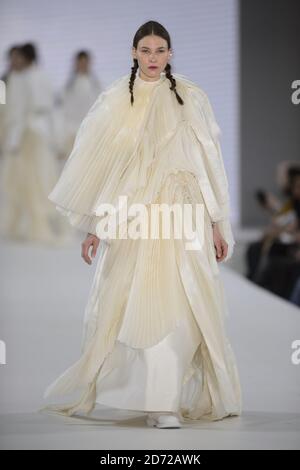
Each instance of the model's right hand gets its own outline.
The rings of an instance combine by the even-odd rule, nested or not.
[[[92,260],[89,256],[89,251],[91,246],[92,248],[91,256],[94,258],[96,255],[100,240],[96,235],[88,233],[86,239],[82,242],[81,247],[82,247],[81,254],[81,255],[84,260],[84,261],[90,265],[92,264]]]

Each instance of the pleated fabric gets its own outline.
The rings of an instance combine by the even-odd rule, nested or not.
[[[181,208],[186,203],[202,205],[203,211],[201,234],[196,231],[196,240],[201,240],[200,249],[186,250],[187,237],[176,238],[174,218],[170,238],[163,238],[161,231],[158,238],[111,238],[100,242],[98,261],[84,316],[81,357],[46,388],[45,397],[81,390],[81,398],[71,403],[48,405],[46,409],[70,416],[79,411],[89,413],[93,410],[109,372],[116,367],[121,345],[129,352],[126,377],[129,382],[133,357],[130,351],[142,356],[164,344],[166,365],[170,344],[176,344],[177,366],[172,372],[180,378],[172,392],[165,382],[152,384],[163,396],[167,389],[173,407],[178,406],[183,417],[187,419],[219,419],[241,413],[241,390],[235,357],[226,333],[224,318],[227,310],[227,304],[214,248],[211,221],[216,220],[230,249],[227,259],[231,256],[234,244],[229,217],[229,199],[227,181],[218,140],[219,130],[204,92],[189,80],[175,74],[178,92],[185,102],[184,106],[179,105],[163,73],[157,82],[145,82],[138,77],[135,84],[135,104],[131,110],[122,99],[129,99],[126,79],[122,79],[102,94],[82,124],[72,153],[58,183],[49,197],[69,219],[70,223],[80,228],[98,233],[101,203],[117,203],[117,195],[127,195],[129,203],[142,202],[150,219],[152,204],[178,204]],[[140,381],[141,395],[150,393],[143,408],[155,406],[160,410],[159,394],[151,397],[151,384]],[[190,325],[191,317],[195,330],[194,342],[188,343],[186,335],[182,335],[181,346],[176,342],[184,325]],[[119,109],[116,119],[119,123],[112,122],[112,103],[115,98]],[[110,390],[118,387],[118,380],[110,382]],[[196,212],[193,211],[193,226],[196,226]],[[153,363],[147,369],[156,370]],[[100,135],[95,131],[100,126]],[[139,364],[150,364],[145,360]]]
[[[157,344],[148,348],[134,348],[124,344],[117,338],[113,352],[106,357],[97,380],[96,387],[97,391],[96,402],[115,408],[140,411],[165,411],[178,412],[181,405],[182,386],[189,371],[193,356],[201,340],[201,334],[193,315],[191,314],[183,318],[177,327]]]
[[[184,106],[179,105],[174,92],[170,90],[170,83],[163,72],[157,82],[146,82],[137,76],[134,88],[134,106],[131,106],[128,87],[129,75],[125,75],[111,84],[106,90],[101,93],[83,121],[78,131],[72,151],[55,186],[48,197],[61,213],[67,216],[71,224],[80,230],[96,233],[96,226],[103,216],[102,211],[103,204],[109,203],[118,209],[120,196],[127,196],[130,202],[153,203],[168,174],[183,169],[193,173],[200,187],[212,221],[218,222],[219,229],[229,246],[227,259],[231,258],[234,242],[230,222],[228,183],[221,152],[219,140],[220,131],[207,95],[200,87],[182,75],[175,74],[178,92],[184,101]]]

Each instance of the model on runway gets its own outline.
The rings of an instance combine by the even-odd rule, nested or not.
[[[224,320],[227,307],[218,263],[231,257],[234,243],[229,216],[229,191],[219,140],[220,131],[207,95],[198,85],[183,75],[171,72],[171,38],[163,26],[152,20],[140,27],[134,36],[132,49],[133,65],[130,73],[118,79],[100,94],[81,124],[73,148],[60,177],[49,198],[74,226],[88,234],[82,244],[82,257],[89,265],[98,251],[99,257],[84,316],[81,357],[47,388],[45,397],[81,390],[81,397],[73,403],[48,405],[46,409],[70,416],[78,412],[91,413],[97,403],[120,409],[140,410],[146,413],[148,426],[179,427],[190,420],[216,420],[241,414],[241,389],[234,353],[228,340]],[[202,223],[203,243],[200,249],[187,251],[184,238],[115,238],[101,239],[99,235],[104,216],[100,209],[106,202],[117,208],[120,196],[127,196],[129,205],[136,203],[143,204],[148,215],[153,204],[202,204],[204,208]]]

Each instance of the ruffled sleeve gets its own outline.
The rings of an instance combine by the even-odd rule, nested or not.
[[[224,262],[231,258],[233,253],[235,242],[234,235],[233,237],[232,227],[230,219],[230,204],[229,187],[228,180],[224,164],[220,142],[220,138],[222,134],[221,130],[216,120],[214,112],[208,97],[205,93],[204,98],[204,107],[203,105],[205,119],[212,139],[217,149],[218,156],[222,178],[223,186],[225,186],[227,193],[227,200],[221,203],[223,207],[224,216],[222,219],[215,221],[223,238],[224,238],[228,245],[228,252]]]
[[[203,163],[208,179],[208,183],[217,203],[218,208],[217,215],[211,214],[211,221],[216,223],[222,236],[228,245],[228,252],[224,262],[231,258],[235,244],[230,217],[230,203],[229,186],[221,149],[220,138],[222,134],[221,129],[217,121],[210,101],[206,93],[199,87],[194,85],[190,87],[191,101],[193,105],[191,110],[192,122],[193,127],[203,147]],[[205,131],[201,130],[203,122],[205,125]],[[203,188],[204,194],[207,189],[204,184]]]

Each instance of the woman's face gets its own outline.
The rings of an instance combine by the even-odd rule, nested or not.
[[[25,66],[25,59],[21,53],[17,50],[14,50],[10,55],[10,66],[11,70],[15,70],[18,71],[22,70]]]
[[[137,49],[132,48],[132,54],[133,58],[137,59],[140,71],[141,78],[147,81],[154,81],[160,78],[160,74],[164,71],[169,59],[172,54],[171,49],[168,49],[168,44],[166,40],[158,36],[154,35],[148,35],[143,38],[138,42]]]
[[[84,74],[86,74],[89,72],[90,62],[88,57],[82,56],[76,60],[75,66],[76,72]]]

